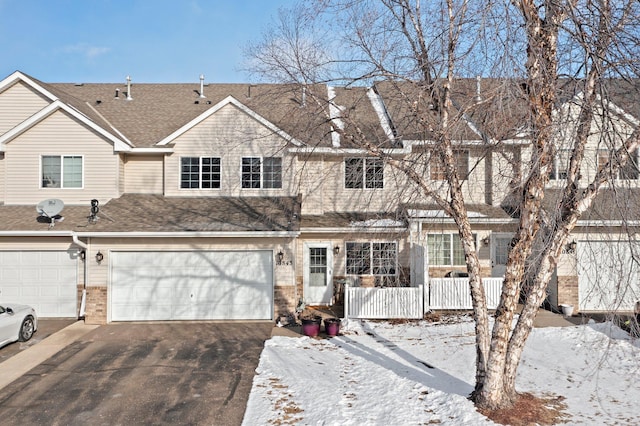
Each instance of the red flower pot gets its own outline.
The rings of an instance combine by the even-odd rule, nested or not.
[[[325,329],[327,335],[332,337],[338,335],[339,333],[340,328],[341,320],[337,318],[326,318],[328,319],[324,319]]]

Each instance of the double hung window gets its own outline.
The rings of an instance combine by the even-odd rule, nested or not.
[[[445,266],[464,265],[466,264],[461,241],[458,234],[448,234],[430,234],[427,236],[427,240],[429,260],[429,264],[435,266]],[[474,239],[476,239],[476,235],[474,233]]]

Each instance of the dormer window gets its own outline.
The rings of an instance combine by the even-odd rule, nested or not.
[[[384,164],[382,159],[376,158],[347,158],[345,161],[345,188],[350,189],[359,189],[363,188],[370,189],[380,189],[384,187]]]
[[[41,157],[41,182],[42,188],[83,188],[83,157],[70,155],[69,156],[51,155],[46,155]]]

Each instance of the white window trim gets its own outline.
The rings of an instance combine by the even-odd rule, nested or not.
[[[342,162],[343,185],[343,189],[351,191],[357,190],[358,191],[363,191],[361,190],[370,191],[381,190],[385,189],[385,177],[384,179],[385,164],[384,160],[378,157],[345,157]],[[347,171],[346,170],[347,167],[346,162],[351,159],[359,159],[363,160],[362,184],[362,188],[355,188],[347,187],[346,182]],[[382,168],[383,172],[382,181],[382,187],[378,188],[377,187],[369,188],[366,186],[367,170],[367,160],[371,160],[382,161]]]
[[[242,156],[240,162],[240,189],[244,191],[256,190],[275,191],[281,191],[284,186],[283,175],[284,159],[280,156]],[[244,159],[248,159],[251,158],[255,158],[259,159],[260,163],[260,188],[245,188],[242,186],[243,182],[242,178],[243,178],[242,164]],[[280,188],[265,188],[265,183],[264,160],[271,158],[280,158],[281,161]]]
[[[194,155],[186,155],[179,157],[178,166],[178,181],[177,185],[179,191],[220,191],[222,188],[222,163],[223,165],[222,157],[201,155],[202,156]],[[220,160],[220,188],[202,188],[202,158],[216,158]],[[199,188],[182,188],[182,158],[198,158],[200,170],[199,171]]]
[[[358,241],[353,240],[349,241],[345,241],[344,243],[345,261],[345,275],[352,276],[362,276],[385,277],[397,277],[399,274],[398,262],[399,252],[398,253],[399,247],[398,241],[377,241],[379,240],[373,241],[370,240],[366,241]],[[373,274],[373,244],[393,244],[395,247],[395,259],[394,266],[395,274]],[[348,254],[347,245],[351,243],[359,244],[368,243],[369,245],[369,267],[370,271],[366,274],[353,274],[348,272],[347,259]]]
[[[45,190],[80,190],[84,189],[85,177],[84,155],[78,154],[41,154],[39,160],[39,170],[38,174],[39,182],[39,188]],[[46,187],[42,185],[43,177],[43,157],[61,157],[61,178],[60,187]],[[64,157],[80,157],[82,170],[81,177],[81,183],[80,187],[65,187],[63,178],[64,172]]]
[[[460,264],[454,264],[454,242],[453,238],[456,237],[460,240],[459,234],[456,232],[428,232],[427,235],[427,254],[429,258],[429,266],[440,267],[457,267],[466,266],[466,263]],[[429,245],[428,240],[430,235],[448,235],[450,239],[450,251],[449,256],[450,260],[450,264],[440,264],[432,263],[431,257],[429,254]],[[479,250],[478,239],[478,235],[474,231],[473,235],[476,252]]]

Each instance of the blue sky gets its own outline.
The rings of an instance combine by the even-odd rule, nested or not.
[[[243,60],[242,48],[249,41],[259,39],[261,33],[275,18],[280,7],[292,5],[294,0],[45,0],[0,0],[0,80],[17,69],[45,82],[121,82],[129,74],[133,82],[187,82],[198,81],[199,75],[204,74],[207,82],[248,82],[253,80],[239,69]]]

